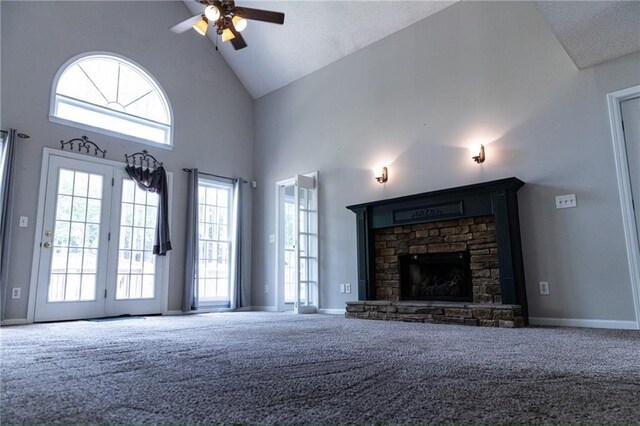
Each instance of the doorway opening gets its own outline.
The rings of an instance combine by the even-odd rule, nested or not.
[[[168,256],[154,256],[153,252],[159,195],[142,190],[130,179],[121,163],[45,149],[43,162],[29,305],[29,318],[36,322],[94,318],[132,314],[157,314],[166,311]],[[169,179],[169,195],[171,195],[171,175]]]
[[[276,296],[277,311],[292,311],[296,313],[315,313],[319,310],[318,235],[318,221],[317,172],[297,176],[276,183],[276,188]]]

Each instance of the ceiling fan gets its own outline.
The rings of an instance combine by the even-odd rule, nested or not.
[[[204,12],[196,15],[170,28],[173,33],[182,33],[192,28],[201,35],[205,36],[210,23],[214,25],[217,34],[221,36],[223,42],[230,41],[236,51],[245,48],[247,45],[244,39],[240,33],[247,27],[247,19],[283,25],[284,21],[285,13],[236,6],[234,0],[196,0],[200,3],[206,6]]]

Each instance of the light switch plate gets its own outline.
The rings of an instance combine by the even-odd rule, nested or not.
[[[28,226],[28,217],[26,216],[20,216],[19,221],[19,227],[20,227],[24,228]]]
[[[549,283],[547,282],[539,282],[539,286],[540,294],[543,295],[549,295]]]
[[[576,196],[575,194],[568,194],[564,195],[555,196],[556,208],[557,209],[573,208],[577,207],[577,203]]]
[[[276,239],[274,234],[270,234],[269,237],[269,243],[275,243]]]
[[[340,293],[345,293],[345,284],[341,284],[339,285]]]

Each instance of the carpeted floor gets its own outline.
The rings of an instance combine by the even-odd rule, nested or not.
[[[123,423],[127,424],[300,423],[640,423],[640,332],[567,328],[500,329],[358,320],[332,316],[262,313],[226,313],[103,322],[73,322],[1,328],[1,423]]]

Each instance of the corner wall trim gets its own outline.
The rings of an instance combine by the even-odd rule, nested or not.
[[[617,329],[634,330],[638,330],[639,328],[638,324],[634,321],[608,320],[578,319],[563,318],[529,317],[529,325],[550,326],[575,327],[592,328]]]
[[[347,310],[343,308],[341,309],[319,309],[319,313],[321,314],[336,315],[345,315],[346,311]]]

